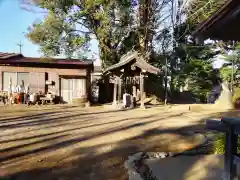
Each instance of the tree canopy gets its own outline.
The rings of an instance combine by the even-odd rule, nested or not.
[[[30,27],[28,35],[29,39],[40,46],[42,52],[46,55],[53,56],[62,54],[70,57],[77,51],[81,49],[87,50],[91,38],[93,37],[98,39],[101,48],[102,58],[107,56],[114,62],[116,55],[115,50],[123,35],[127,33],[128,29],[128,25],[131,20],[131,0],[125,0],[110,1],[100,0],[85,0],[81,1],[71,0],[33,0],[34,5],[46,10],[47,14],[43,21],[35,23]],[[104,63],[108,64],[107,58]]]
[[[119,61],[119,56],[132,48],[136,48],[144,53],[150,50],[155,29],[158,29],[158,22],[164,21],[167,16],[160,11],[172,0],[165,0],[159,1],[155,0],[151,1],[143,0],[118,0],[114,1],[98,0],[32,0],[31,4],[40,8],[46,10],[47,14],[43,21],[34,23],[29,29],[28,37],[31,41],[40,46],[41,50],[45,55],[50,56],[63,55],[71,57],[81,49],[87,50],[89,46],[89,42],[91,38],[97,38],[99,45],[100,57],[102,61],[102,65],[106,67]]]

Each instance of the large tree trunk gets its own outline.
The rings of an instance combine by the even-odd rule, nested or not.
[[[104,41],[102,40],[99,41],[99,47],[100,53],[101,65],[103,69],[104,69],[114,64],[118,63],[119,60],[115,49],[112,48],[110,43],[106,43],[106,41],[110,42],[110,40],[108,39]]]
[[[105,69],[110,66],[118,62],[117,55],[115,50],[111,50],[113,49],[108,45],[107,47],[105,41],[99,41],[99,48],[100,52],[101,66],[104,70]],[[109,82],[109,76],[107,75],[108,76],[104,76],[104,84],[106,88],[105,89],[105,97],[104,95],[105,102],[108,102],[112,100],[111,87],[110,89],[111,84]]]

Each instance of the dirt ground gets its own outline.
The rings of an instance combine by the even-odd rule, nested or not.
[[[225,116],[227,112],[218,112],[214,110],[189,111],[187,106],[165,107],[159,106],[146,109],[118,110],[114,110],[107,106],[83,108],[63,105],[59,106],[29,107],[16,106],[12,107],[0,107],[0,175],[3,179],[20,180],[107,180],[127,180],[128,176],[124,167],[124,161],[132,154],[142,151],[183,151],[193,147],[197,144],[192,136],[187,136],[184,132],[191,131],[205,132],[204,126],[205,120],[209,118]]]

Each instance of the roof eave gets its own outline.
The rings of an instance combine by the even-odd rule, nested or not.
[[[50,65],[55,66],[69,66],[84,67],[88,67],[92,69],[93,71],[93,64],[72,64],[64,63],[66,64],[62,63],[55,63],[39,62],[34,62],[18,61],[4,60],[6,59],[2,60],[0,60],[0,65],[27,65],[25,66],[30,65],[39,65],[46,66]]]
[[[192,35],[195,37],[209,38],[207,37],[210,36],[211,32],[210,32],[212,27],[216,24],[217,21],[221,22],[226,16],[230,11],[231,13],[232,8],[236,8],[236,6],[240,4],[239,0],[229,0],[215,13],[203,22],[197,27],[195,31],[193,31]]]

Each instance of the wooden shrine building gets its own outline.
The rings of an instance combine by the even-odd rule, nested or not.
[[[204,39],[208,39],[209,38],[213,40],[218,40],[229,41],[233,40],[238,41],[240,40],[240,0],[228,0],[220,9],[206,20],[199,25],[193,33],[194,36],[202,42]]]
[[[137,98],[137,90],[140,89],[140,96],[141,108],[145,108],[144,101],[145,96],[144,85],[144,77],[146,77],[148,73],[157,74],[161,72],[160,69],[157,68],[149,64],[143,57],[143,56],[136,51],[131,51],[121,57],[119,63],[113,65],[108,68],[104,71],[104,74],[109,74],[111,78],[110,79],[111,82],[114,83],[113,98],[113,104],[115,105],[119,104],[122,98],[122,93],[127,93],[132,95],[132,105],[134,106],[135,103]]]

